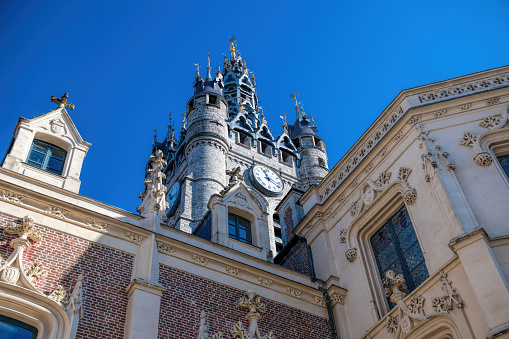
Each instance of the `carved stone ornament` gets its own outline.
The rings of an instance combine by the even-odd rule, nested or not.
[[[385,172],[380,173],[379,177],[378,178],[375,182],[376,187],[382,187],[386,186],[389,182],[392,174],[392,172],[385,171]]]
[[[465,146],[469,146],[473,147],[474,145],[477,141],[479,136],[468,131],[466,131],[463,136],[460,142],[460,144]]]
[[[105,232],[109,225],[108,224],[95,219],[89,218],[88,217],[87,223],[86,223],[88,227],[98,231]]]
[[[447,113],[447,109],[442,109],[444,110],[439,110],[434,112],[435,117],[439,117],[443,116]]]
[[[228,265],[226,265],[225,268],[225,272],[230,275],[237,277],[239,276],[239,269]]]
[[[258,277],[258,283],[263,286],[268,287],[272,284],[272,280],[262,277]]]
[[[351,216],[355,217],[359,211],[359,204],[358,202],[354,202],[353,204],[352,202],[352,205],[350,209],[350,212]]]
[[[4,189],[3,192],[3,193],[0,197],[5,200],[19,204],[26,198],[26,196],[12,192],[9,191]]]
[[[349,248],[345,253],[345,255],[348,261],[350,262],[354,262],[357,257],[357,248]]]
[[[14,250],[6,261],[0,257],[0,281],[2,282],[20,286],[40,295],[45,295],[37,289],[34,283],[46,275],[43,267],[43,263],[39,261],[35,261],[31,264],[22,266],[24,253],[31,248],[31,241],[36,242],[42,240],[42,235],[40,231],[36,230],[33,218],[29,216],[25,216],[20,224],[9,222],[4,232],[18,237],[11,240],[10,245]],[[79,318],[82,318],[82,309],[83,305],[82,292],[82,274],[78,278],[71,296],[59,285],[51,294],[46,297],[59,303],[67,313],[71,322],[75,321],[72,315],[79,312]]]
[[[497,115],[490,115],[483,118],[479,125],[480,126],[488,129],[492,129],[496,127],[502,123],[503,121],[503,117],[499,114]]]
[[[198,255],[194,254],[192,257],[193,261],[197,264],[205,266],[208,266],[209,262],[209,260],[208,258],[204,258]]]
[[[202,311],[200,315],[200,322],[198,334],[197,339],[224,339],[222,332],[218,332],[213,335],[209,335],[208,332],[208,325],[206,319],[206,315],[205,311]]]
[[[376,195],[374,189],[370,187],[364,193],[362,197],[363,201],[365,205],[370,205],[374,200]]]
[[[66,219],[66,217],[69,212],[68,210],[56,206],[50,205],[48,205],[47,209],[44,211],[49,214],[57,217],[62,219]]]
[[[447,313],[453,310],[453,306],[456,305],[457,308],[460,309],[464,306],[463,302],[459,295],[456,291],[456,289],[452,287],[452,283],[447,279],[447,273],[441,272],[440,279],[442,283],[442,289],[445,293],[445,295],[432,298],[432,304],[434,313]]]
[[[467,104],[460,105],[459,108],[462,110],[467,110],[471,108],[471,103],[467,103]]]
[[[403,197],[405,202],[410,205],[414,203],[416,201],[417,197],[417,192],[415,189],[411,189],[409,190],[408,190],[403,193]]]
[[[60,134],[65,127],[65,124],[59,119],[52,119],[49,124],[50,124],[50,130],[55,134]]]
[[[406,283],[405,282],[404,276],[400,274],[396,275],[394,271],[390,270],[385,273],[385,278],[382,279],[382,283],[384,287],[386,297],[389,297],[391,301],[395,303],[403,298],[406,294],[406,288],[402,285]]]
[[[437,168],[444,169],[450,171],[454,170],[455,168],[454,164],[449,161],[449,152],[442,152],[440,145],[436,144],[434,138],[429,135],[429,131],[424,131],[422,125],[418,124],[416,128],[419,134],[418,138],[421,142],[418,146],[426,151],[421,155],[421,157],[423,164],[423,168],[426,172],[425,177],[425,182],[430,182]]]
[[[326,306],[326,303],[324,298],[323,297],[319,297],[315,296],[314,299],[315,303],[319,305],[320,306]]]
[[[287,285],[285,293],[298,298],[301,298],[302,291],[295,289],[291,287],[288,286]]]
[[[176,251],[176,249],[169,245],[165,243],[161,242],[157,242],[157,250],[161,253],[170,254]]]
[[[398,319],[390,316],[388,316],[386,320],[386,327],[388,332],[391,333],[396,333],[396,332],[398,328]]]
[[[490,166],[493,161],[493,157],[489,153],[485,152],[480,152],[482,153],[478,153],[474,158],[474,162],[475,161],[477,165],[482,166]]]
[[[137,207],[137,211],[142,214],[152,212],[152,211],[157,212],[160,216],[161,220],[164,220],[165,212],[169,207],[166,197],[167,188],[163,183],[163,179],[166,179],[166,175],[162,172],[167,164],[163,158],[164,156],[162,150],[157,150],[155,155],[149,155],[149,166],[145,173],[145,178],[144,182],[145,188],[144,192],[139,193],[139,197],[143,200],[141,205]]]
[[[487,99],[486,102],[488,106],[491,106],[497,104],[499,101],[500,97],[492,97],[494,98]]]
[[[340,242],[342,243],[346,243],[347,238],[347,234],[348,230],[346,229],[341,229],[340,232]]]
[[[413,314],[417,314],[424,315],[423,306],[425,298],[424,298],[421,296],[418,296],[411,298],[409,303],[408,306],[408,311]]]
[[[51,101],[55,103],[57,103],[59,108],[64,108],[74,109],[75,107],[75,105],[71,103],[70,104],[67,100],[69,96],[69,93],[65,93],[61,98],[59,98],[55,96],[51,96]]]
[[[412,171],[412,169],[405,167],[401,167],[399,171],[398,178],[396,179],[403,181],[408,181],[409,176]]]
[[[128,231],[125,234],[126,239],[127,239],[137,244],[141,244],[145,237],[142,236],[142,235]]]

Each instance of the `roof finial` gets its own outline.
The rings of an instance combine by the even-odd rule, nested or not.
[[[182,130],[185,130],[186,128],[186,124],[187,124],[186,120],[185,113],[181,115],[183,117],[182,126]]]
[[[223,79],[223,75],[222,75],[220,63],[219,63],[217,68],[215,69],[217,70],[216,73],[216,78],[219,79]]]
[[[294,108],[296,109],[296,119],[298,120],[300,115],[299,110],[299,105],[297,99],[298,94],[295,94],[295,92],[289,96],[292,98],[294,98],[295,104]]]
[[[247,64],[245,60],[243,62],[244,70],[244,72],[247,76],[249,72],[249,71],[247,67]]]
[[[69,98],[69,93],[66,92],[61,98],[59,98],[55,96],[51,96],[51,101],[57,103],[59,108],[64,108],[74,109],[75,107],[75,105],[71,103],[67,102],[68,96]]]
[[[316,127],[316,124],[314,120],[313,115],[310,115],[311,121],[313,126],[314,124]]]
[[[266,121],[264,112],[262,106],[259,106],[259,111],[261,111],[261,113],[262,123],[267,124],[267,121]]]
[[[206,80],[212,80],[211,74],[210,57],[209,52],[208,54],[207,66],[206,70],[207,68],[207,73]]]
[[[233,37],[230,37],[230,48],[231,56],[235,59],[236,57],[236,53],[235,55],[236,48],[235,43],[237,40],[234,35]]]
[[[300,107],[301,105],[300,112],[301,110],[301,115],[302,117],[306,117],[306,114],[304,110],[302,102],[299,101]]]
[[[286,116],[287,112],[284,112],[284,116],[280,116],[283,120],[283,125],[282,125],[284,132],[284,133],[289,134],[288,131],[288,125]]]
[[[157,141],[157,130],[155,129],[153,130],[154,132],[153,145],[155,145]]]
[[[252,77],[251,76],[253,87],[256,87],[256,85],[254,73],[255,72],[251,71]]]
[[[193,64],[197,67],[195,78],[199,78],[200,77],[199,70],[199,63],[198,63]]]

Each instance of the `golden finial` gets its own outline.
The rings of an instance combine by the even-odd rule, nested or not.
[[[265,118],[265,113],[264,115],[263,109],[260,105],[259,108],[259,109],[261,112],[262,123],[267,124],[267,122]]]
[[[249,72],[249,71],[247,67],[247,64],[245,60],[243,62],[244,68],[244,72],[247,76]]]
[[[310,115],[311,121],[313,125],[316,125],[314,120],[313,115]]]
[[[185,116],[185,113],[181,115],[183,118],[182,124],[182,128],[183,130],[186,129],[186,124],[187,124]]]
[[[222,75],[220,63],[219,63],[217,68],[215,69],[217,70],[216,73],[216,78],[223,79],[223,75]]]
[[[300,107],[301,105],[300,111],[301,109],[301,115],[302,117],[306,117],[306,114],[304,110],[302,102],[299,101]]]
[[[194,64],[197,68],[195,77],[198,78],[200,77],[199,72],[199,63],[196,63]]]
[[[235,55],[236,49],[235,43],[237,40],[234,35],[233,37],[230,37],[230,48],[231,56],[234,58],[236,58],[236,53]]]
[[[280,116],[283,120],[283,125],[282,125],[284,132],[284,133],[288,134],[288,125],[286,116],[287,112],[284,112],[284,116]]]

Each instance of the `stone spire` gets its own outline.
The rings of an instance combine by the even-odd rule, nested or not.
[[[205,80],[207,81],[211,81],[212,80],[211,73],[210,59],[210,55],[208,54],[207,66],[206,70],[207,68],[207,75]]]

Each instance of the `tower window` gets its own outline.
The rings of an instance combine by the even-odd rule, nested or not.
[[[282,162],[286,163],[287,164],[291,165],[291,155],[288,153],[284,151],[281,151],[281,158]]]
[[[249,147],[249,143],[250,139],[247,135],[244,134],[239,132],[239,143],[241,144]]]
[[[296,148],[300,148],[300,142],[298,138],[293,140],[293,144],[294,144]]]
[[[209,95],[209,104],[213,105],[217,105],[217,96],[213,95]]]
[[[4,316],[0,315],[0,330],[3,338],[31,339],[37,338],[38,330],[34,327],[9,317]]]
[[[188,110],[191,110],[193,107],[193,100],[190,100],[188,104]]]
[[[381,279],[383,279],[387,271],[392,270],[397,274],[402,274],[405,279],[405,284],[408,294],[416,288],[425,280],[429,277],[429,275],[421,249],[409,216],[406,207],[404,206],[386,222],[371,238],[371,243],[375,256]],[[394,306],[388,299],[389,305]]]
[[[314,142],[316,147],[321,148],[322,148],[323,145],[321,140],[315,137],[314,138]]]
[[[319,157],[318,160],[318,165],[321,167],[325,167],[325,163],[324,159],[323,159]]]
[[[260,141],[260,149],[261,153],[265,154],[270,156],[271,150],[271,148],[269,144]]]
[[[507,177],[509,178],[509,154],[507,155],[497,157],[497,159],[499,162]]]
[[[228,219],[229,237],[240,241],[251,245],[251,232],[250,221],[235,214],[229,213],[228,215]]]
[[[39,140],[34,140],[32,145],[26,162],[31,165],[42,169],[55,174],[61,175],[62,173],[63,167],[67,153],[65,150],[56,146]]]

